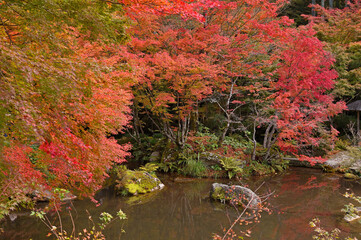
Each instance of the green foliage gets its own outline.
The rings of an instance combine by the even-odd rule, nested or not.
[[[351,218],[357,218],[358,216],[357,212],[358,213],[357,209],[354,204],[350,203],[347,204],[343,206],[345,207],[340,210],[346,214],[345,217],[353,219]],[[360,222],[361,224],[361,221]]]
[[[62,188],[55,188],[53,191],[54,195],[58,197],[59,197],[60,200],[62,200],[66,198],[68,195],[69,197],[70,191]]]
[[[242,163],[240,160],[230,157],[226,157],[220,160],[222,166],[227,172],[230,179],[234,177],[236,174],[244,172],[243,171],[242,167]]]
[[[265,175],[275,173],[275,169],[270,165],[266,163],[261,163],[256,161],[252,161],[249,166],[245,169],[246,175]]]
[[[200,152],[202,152],[214,150],[218,148],[219,147],[218,142],[218,138],[215,133],[210,132],[210,130],[208,127],[201,125],[199,127],[199,131],[197,131],[195,135],[196,139],[193,141],[196,145],[196,149]]]
[[[0,196],[0,220],[7,216],[11,211],[15,211],[24,208],[28,209],[32,209],[34,207],[35,203],[30,197],[21,193],[21,189],[16,189],[19,187],[14,187],[14,194],[10,197],[4,194]]]
[[[232,137],[228,136],[227,135],[222,143],[222,145],[226,145],[230,146],[235,149],[238,149],[247,148],[250,142],[248,141],[243,140],[239,140],[239,139],[233,136]]]
[[[127,217],[125,213],[120,209],[119,210],[117,213],[117,217],[118,216],[120,220],[124,220],[128,218]]]
[[[181,169],[180,171],[184,174],[187,175],[194,177],[202,177],[206,176],[207,168],[205,164],[201,161],[193,159],[187,159],[186,161],[185,159],[185,164]]]
[[[155,163],[148,163],[145,165],[140,167],[139,170],[144,171],[150,173],[155,173],[156,171],[159,167],[159,165]]]
[[[109,5],[104,1],[82,0],[59,0],[55,1],[37,0],[13,0],[11,1],[5,0],[6,4],[1,4],[0,7],[4,18],[11,21],[11,23],[16,24],[21,30],[22,36],[30,41],[43,41],[53,45],[53,50],[59,50],[55,44],[64,40],[56,37],[62,32],[64,26],[71,26],[80,30],[84,34],[89,34],[92,40],[99,38],[108,41],[120,41],[124,42],[127,38],[124,27],[127,22],[126,18],[122,17],[122,9],[120,5],[115,4]],[[115,19],[114,15],[119,15]]]
[[[335,145],[335,149],[338,150],[347,151],[350,146],[350,142],[346,140],[340,138],[336,140]]]
[[[132,157],[131,161],[140,162],[146,162],[150,160],[150,155],[155,151],[161,151],[166,145],[166,140],[162,135],[158,133],[154,133],[154,134],[147,136],[149,135],[140,134],[139,139],[138,138],[135,142],[133,138],[128,138],[130,139],[132,144],[132,148],[131,153],[132,153]]]
[[[214,165],[210,166],[210,168],[216,171],[218,171],[222,170],[222,167],[218,165]]]
[[[361,212],[359,208],[361,207],[359,207],[357,208],[354,204],[350,203],[347,204],[343,206],[345,207],[340,210],[345,213],[345,219],[358,219],[359,223],[361,223],[360,214]],[[359,204],[361,204],[361,197],[359,196],[357,196],[352,193],[349,193],[347,192],[343,195],[347,198],[349,198],[355,201]]]
[[[309,223],[310,227],[314,228],[314,231],[318,234],[313,236],[313,239],[318,240],[334,240],[339,239],[340,230],[336,228],[334,229],[330,232],[326,230],[320,226],[320,220],[317,218],[315,218]]]
[[[162,171],[167,173],[168,172],[177,172],[179,168],[178,167],[178,163],[176,162],[161,162],[159,163],[155,163],[157,164],[159,168],[158,169]]]
[[[348,164],[349,166],[360,159],[361,155],[361,147],[349,147],[347,148],[348,152],[348,153],[352,159]]]
[[[126,165],[114,165],[111,169],[110,174],[119,177],[123,176],[127,170],[128,170]]]
[[[226,198],[226,193],[225,189],[224,189],[221,187],[216,187],[213,191],[211,195],[212,198],[218,200],[222,201],[220,202],[225,202],[226,200],[230,200]]]
[[[44,217],[46,213],[42,211],[31,211],[31,212],[30,216],[34,216],[40,219],[41,220],[45,220],[45,217]]]
[[[100,215],[99,220],[100,218],[100,222],[99,226],[101,230],[105,230],[103,229],[112,221],[113,217],[112,215],[106,212],[102,212]]]
[[[334,68],[335,67],[339,75],[334,88],[333,93],[334,94],[341,99],[349,100],[357,96],[361,88],[361,56],[360,52],[361,48],[360,42],[360,27],[361,19],[359,9],[359,2],[342,9],[334,9],[334,10],[318,8],[318,17],[314,17],[313,19],[315,23],[314,28],[318,31],[317,36],[318,38],[326,43],[326,48],[332,53],[336,60]],[[357,1],[349,1],[353,3]]]
[[[182,153],[180,153],[178,162],[179,166],[179,172],[184,173],[182,174],[187,175],[195,177],[202,177],[206,176],[207,168],[204,162],[200,161],[199,158],[199,154],[193,152],[192,149],[187,148],[182,151]]]
[[[285,15],[294,20],[297,25],[306,25],[308,22],[305,18],[300,15],[305,14],[310,14],[311,12],[311,8],[309,8],[310,1],[302,0],[292,0],[294,1],[289,1],[289,2],[284,8],[281,12],[281,15]]]
[[[357,196],[352,193],[347,193],[347,192],[343,195],[347,198],[349,198],[356,201],[360,204],[361,204],[361,196]]]

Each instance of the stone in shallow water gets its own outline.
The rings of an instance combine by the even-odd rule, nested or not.
[[[247,206],[249,203],[249,208],[255,209],[259,208],[261,204],[261,200],[260,197],[251,190],[248,188],[237,185],[233,185],[231,186],[224,184],[217,183],[213,183],[212,186],[210,194],[212,199],[218,200],[222,202],[233,202],[239,204],[237,205],[242,205]]]
[[[155,191],[156,190],[160,190],[164,188],[164,184],[154,175],[156,174],[151,174],[145,171],[138,171],[126,170],[123,174],[122,179],[116,181],[117,183],[116,187],[118,191],[126,190],[126,191],[132,195],[143,194],[149,192]]]
[[[344,220],[348,222],[351,222],[357,220],[361,218],[361,216],[354,214],[352,215],[348,214],[344,216]]]
[[[344,178],[349,179],[359,179],[359,177],[351,173],[345,173],[344,176]]]
[[[77,197],[68,191],[64,189],[49,189],[41,185],[40,185],[36,191],[35,189],[32,193],[28,194],[35,200],[41,202],[45,202],[50,201],[53,199],[59,199],[62,201],[68,201],[76,199]]]

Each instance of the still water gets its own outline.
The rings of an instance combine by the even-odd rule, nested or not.
[[[212,233],[222,234],[222,229],[230,226],[230,222],[237,217],[237,211],[231,207],[217,202],[210,201],[209,192],[211,184],[218,180],[198,179],[187,181],[176,181],[170,176],[162,176],[162,180],[167,187],[145,198],[115,196],[111,190],[105,190],[97,195],[101,205],[97,207],[90,200],[78,200],[73,202],[71,208],[77,231],[89,226],[87,210],[96,219],[100,213],[105,211],[114,215],[121,208],[127,215],[129,219],[122,221],[114,221],[107,227],[105,234],[108,240],[126,239],[131,240],[193,240],[212,239]],[[285,173],[266,177],[255,177],[241,182],[254,190],[258,188],[257,194],[262,195],[273,192],[272,197],[268,200],[273,211],[272,215],[263,214],[260,223],[246,227],[252,231],[251,239],[270,240],[274,239],[289,240],[301,240],[312,239],[312,229],[307,225],[314,217],[318,217],[325,228],[329,230],[338,227],[345,235],[361,238],[361,223],[347,223],[343,221],[343,213],[339,210],[351,200],[341,196],[348,190],[361,196],[361,181],[344,180],[341,175],[323,173],[319,170],[298,168],[292,168]],[[9,240],[20,240],[29,239],[38,240],[53,239],[47,237],[48,229],[38,219],[28,216],[28,213],[19,213],[13,222],[9,219],[1,223],[4,233],[0,234],[0,239]],[[62,216],[62,224],[70,233],[72,228],[71,220],[64,210]],[[232,183],[224,179],[217,182]],[[53,219],[57,219],[55,214],[48,216]],[[120,232],[123,227],[125,233]]]

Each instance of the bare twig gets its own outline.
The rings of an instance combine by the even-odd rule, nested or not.
[[[229,229],[227,231],[223,237],[222,240],[225,240],[226,237],[233,228],[237,222],[241,219],[243,215],[248,209],[250,205],[253,200],[254,196],[253,195],[250,201],[249,201],[247,205],[242,212],[238,217],[233,223]]]

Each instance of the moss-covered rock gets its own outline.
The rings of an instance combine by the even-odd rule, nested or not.
[[[237,185],[234,185],[230,186],[225,184],[213,183],[212,186],[210,194],[211,198],[222,202],[232,202],[232,203],[244,206],[249,206],[247,207],[253,209],[257,209],[260,207],[261,201],[261,200],[258,195],[248,188]]]
[[[118,174],[118,178],[116,181],[117,185],[115,186],[117,190],[123,194],[124,194],[124,191],[132,195],[142,194],[156,190],[159,190],[163,188],[164,184],[158,179],[154,173],[149,173],[145,171],[135,170],[136,171],[130,170],[125,170]]]
[[[344,176],[344,178],[349,179],[359,179],[359,177],[354,174],[350,173],[345,173]]]
[[[221,160],[226,158],[218,154],[210,152],[201,152],[199,156],[199,160],[203,161],[207,166],[221,165]]]
[[[226,200],[226,192],[225,188],[216,185],[214,188],[212,185],[211,198],[217,200],[218,200],[222,202],[225,202]]]

